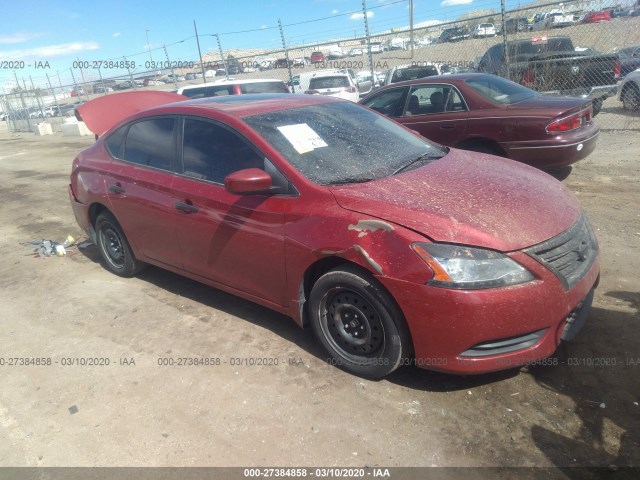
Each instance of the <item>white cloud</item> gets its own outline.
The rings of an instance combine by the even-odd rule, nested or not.
[[[362,20],[364,17],[363,13],[355,13],[348,17],[352,20]],[[371,18],[374,17],[374,12],[370,11],[367,11],[367,18]]]
[[[339,13],[339,10],[338,9],[334,9],[331,11],[331,15],[332,14],[334,15]]]
[[[474,0],[443,0],[441,4],[442,7],[454,6],[459,5],[471,4]]]
[[[115,38],[116,38],[120,36],[121,34],[120,32],[116,32],[111,35]]]
[[[21,49],[4,51],[0,51],[0,57],[4,59],[9,59],[14,60],[18,59],[33,58],[45,61],[52,57],[57,57],[67,55],[75,55],[83,52],[96,50],[100,48],[96,42],[76,42],[63,44],[51,45],[26,49]]]
[[[7,35],[0,35],[0,44],[11,44],[22,43],[38,37],[43,35],[41,33],[19,32],[18,33]]]
[[[267,25],[263,25],[259,28],[262,29],[266,29],[269,27]]]

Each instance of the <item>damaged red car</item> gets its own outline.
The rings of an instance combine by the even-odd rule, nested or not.
[[[551,356],[561,341],[573,338],[587,318],[599,276],[599,252],[594,232],[578,201],[561,183],[539,170],[507,159],[437,145],[378,113],[353,103],[330,97],[264,94],[176,102],[180,97],[164,97],[156,107],[149,107],[109,126],[102,123],[100,138],[73,161],[69,194],[77,222],[94,238],[108,270],[129,278],[151,263],[289,315],[302,327],[311,327],[331,363],[357,375],[378,379],[406,364],[447,372],[467,374],[508,369]],[[103,115],[89,102],[79,110],[89,126]]]

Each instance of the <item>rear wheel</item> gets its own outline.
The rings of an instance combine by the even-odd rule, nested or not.
[[[640,109],[640,91],[637,87],[629,86],[623,91],[622,96],[623,108],[626,110],[635,111]]]
[[[102,212],[97,217],[95,223],[95,228],[97,236],[97,244],[102,257],[105,262],[108,269],[117,275],[124,277],[129,277],[133,276],[143,269],[146,265],[136,259],[126,238],[120,226],[115,218],[109,212]]]
[[[330,356],[329,362],[351,373],[368,378],[382,378],[395,370],[408,355],[411,343],[408,331],[402,314],[389,294],[372,276],[358,268],[350,266],[343,266],[330,271],[322,276],[313,287],[310,296],[310,319],[315,335]]]

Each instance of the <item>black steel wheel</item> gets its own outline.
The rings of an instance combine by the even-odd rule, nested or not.
[[[312,289],[310,297],[310,320],[315,334],[321,344],[330,355],[329,362],[357,375],[369,378],[381,378],[395,370],[408,355],[411,343],[404,317],[387,291],[367,271],[351,266],[344,266],[328,272],[318,279]]]
[[[102,212],[97,217],[95,223],[95,229],[97,237],[97,244],[102,257],[105,262],[108,269],[117,275],[124,277],[131,277],[138,273],[146,265],[136,259],[126,238],[120,226],[114,217],[109,212]]]

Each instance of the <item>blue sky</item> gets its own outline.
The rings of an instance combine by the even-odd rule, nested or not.
[[[30,0],[27,8],[20,2],[5,2],[0,19],[0,62],[5,62],[0,72],[0,86],[14,79],[14,69],[19,79],[32,77],[36,85],[44,85],[45,73],[54,78],[61,77],[63,83],[69,83],[74,60],[88,61],[120,59],[124,56],[140,65],[149,59],[147,34],[153,60],[166,60],[162,46],[166,45],[170,60],[193,60],[198,57],[192,21],[196,21],[203,52],[217,49],[216,39],[210,34],[219,33],[223,49],[240,48],[281,48],[281,41],[277,25],[278,19],[282,20],[286,40],[290,45],[308,44],[342,37],[363,36],[364,28],[361,0],[306,0],[288,1],[268,0],[220,1],[184,0],[177,2],[134,0],[127,1],[85,2]],[[433,20],[450,21],[467,12],[479,9],[500,9],[500,0],[414,0],[414,18],[416,23]],[[408,24],[409,0],[367,0],[368,16],[371,32],[378,32]],[[41,69],[34,68],[36,62],[48,62],[48,68]],[[512,8],[520,4],[515,0],[507,0],[507,6]],[[75,69],[76,80],[80,81],[80,71]]]

